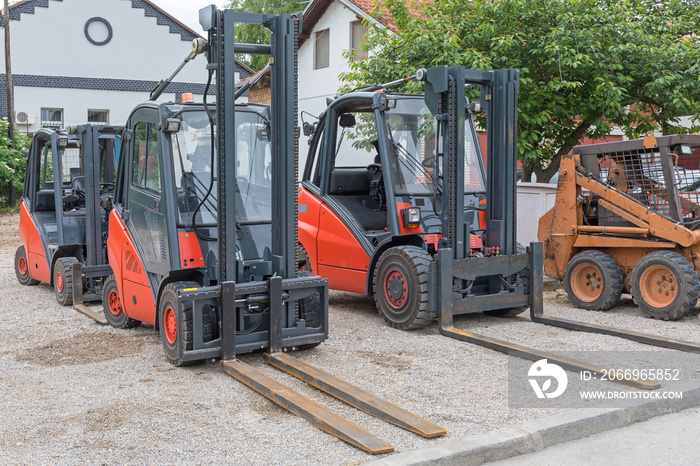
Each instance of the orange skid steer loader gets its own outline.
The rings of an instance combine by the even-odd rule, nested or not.
[[[693,313],[700,295],[700,201],[700,135],[680,135],[656,137],[650,135],[643,139],[575,147],[573,154],[562,159],[555,206],[540,219],[538,237],[544,244],[544,273],[561,280],[571,301],[580,308],[605,312],[616,305],[623,291],[630,292],[639,308],[649,317],[665,320],[676,320]]]

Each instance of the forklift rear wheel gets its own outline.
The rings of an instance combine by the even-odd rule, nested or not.
[[[80,262],[74,257],[62,257],[57,260],[54,266],[54,289],[56,298],[59,304],[65,306],[73,305],[73,277],[72,264]]]
[[[130,318],[125,314],[121,304],[120,296],[114,275],[110,275],[106,280],[104,284],[102,297],[103,301],[103,310],[106,320],[114,327],[124,329],[138,327],[142,322]]]
[[[20,284],[27,286],[37,285],[40,281],[31,278],[29,271],[29,264],[27,258],[25,247],[22,245],[17,248],[15,256],[15,270],[17,278]]]
[[[431,257],[424,249],[413,246],[400,246],[387,249],[380,257],[374,272],[373,280],[374,298],[380,315],[391,327],[403,330],[419,329],[430,324],[433,319],[429,313],[428,305],[430,266]]]
[[[607,311],[618,303],[623,290],[623,276],[617,263],[606,253],[596,250],[586,250],[574,256],[567,265],[564,276],[564,286],[570,300],[579,308],[598,311]]]
[[[178,297],[180,290],[188,288],[199,288],[199,284],[195,282],[177,282],[164,286],[159,305],[159,331],[166,358],[170,363],[178,367],[194,364],[199,361],[183,361],[181,353],[185,350],[193,350],[193,316],[192,301],[184,302],[181,307]],[[204,342],[211,341],[212,337],[212,328],[211,315],[208,311],[202,314],[202,333]],[[179,311],[182,328],[178,333],[177,315]]]
[[[644,256],[637,264],[631,273],[631,291],[635,302],[645,314],[655,319],[668,320],[677,320],[693,312],[700,296],[700,280],[692,264],[684,256],[672,251],[655,251]]]

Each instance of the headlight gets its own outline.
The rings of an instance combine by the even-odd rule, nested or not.
[[[181,122],[179,119],[175,118],[169,118],[166,120],[165,131],[166,132],[171,133],[175,133],[179,131]]]
[[[416,207],[408,207],[402,210],[403,216],[403,223],[406,228],[417,228],[420,226],[421,218],[421,213],[420,208]]]

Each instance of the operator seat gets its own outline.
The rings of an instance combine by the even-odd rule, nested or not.
[[[377,151],[377,153],[374,158],[374,163],[368,165],[367,169],[371,176],[369,194],[371,198],[376,200],[381,206],[385,197],[383,182],[383,175],[380,157],[378,147],[378,140],[376,139],[371,142]]]

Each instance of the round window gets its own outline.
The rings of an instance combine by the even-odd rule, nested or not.
[[[113,32],[111,25],[106,19],[99,17],[93,17],[86,22],[84,29],[85,35],[89,42],[95,45],[100,46],[104,45],[110,42],[112,38]]]

